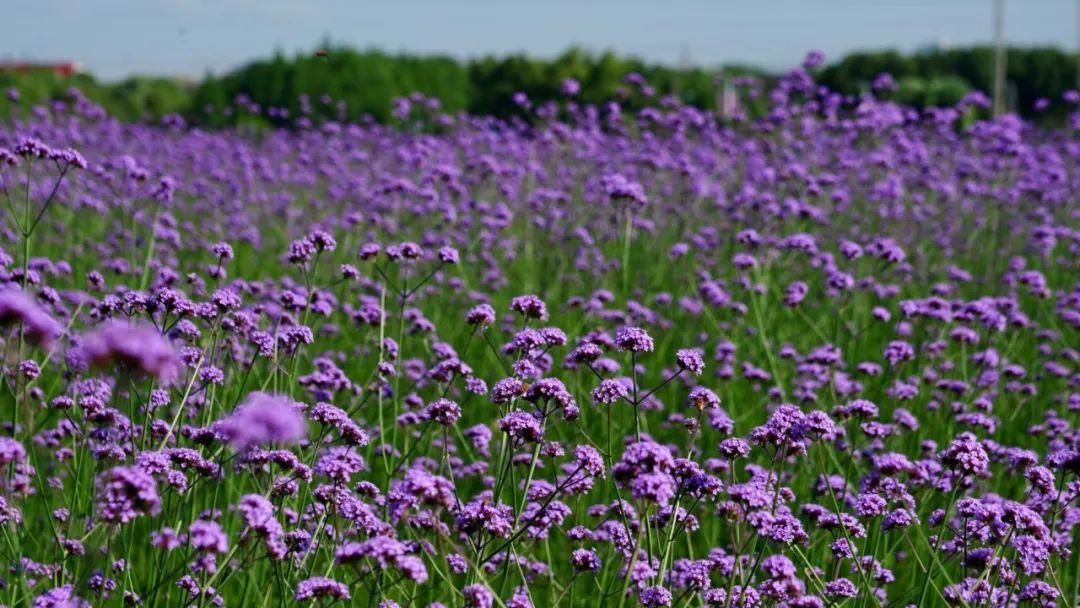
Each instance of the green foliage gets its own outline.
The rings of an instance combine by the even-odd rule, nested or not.
[[[536,59],[519,54],[462,61],[445,56],[394,55],[375,50],[358,51],[341,46],[326,46],[324,51],[285,57],[281,52],[220,76],[208,75],[199,83],[190,85],[169,78],[131,78],[115,83],[99,83],[89,74],[63,78],[43,70],[25,74],[0,74],[0,88],[17,87],[23,100],[17,105],[0,98],[0,120],[38,104],[64,97],[71,86],[121,120],[156,119],[171,113],[181,113],[194,123],[210,127],[286,124],[301,113],[301,95],[308,95],[312,119],[371,117],[384,123],[392,120],[393,99],[417,92],[440,100],[443,111],[507,117],[522,111],[512,100],[517,92],[525,93],[533,104],[564,97],[559,90],[562,82],[571,77],[582,85],[578,100],[595,105],[616,99],[631,111],[642,106],[644,99],[624,84],[627,74],[639,72],[660,95],[673,94],[700,108],[716,108],[718,94],[717,75],[771,77],[749,66],[727,66],[720,70],[667,67],[607,52],[595,54],[574,47],[553,59]],[[854,53],[814,74],[827,87],[847,93],[865,92],[876,75],[890,72],[900,85],[893,98],[918,107],[951,105],[973,90],[991,91],[993,80],[993,48],[986,47],[941,50],[905,55],[892,51]],[[1015,48],[1008,51],[1007,71],[1011,101],[1020,113],[1031,117],[1036,100],[1044,97],[1055,100],[1077,83],[1077,57],[1053,48]],[[1046,115],[1058,119],[1066,111],[1058,103]],[[288,110],[288,116],[266,114],[268,108]],[[249,98],[257,107],[236,104],[237,99]],[[750,104],[752,111],[762,111],[762,100]],[[340,113],[337,102],[344,101],[344,117]]]
[[[899,88],[895,95],[895,99],[902,103],[918,107],[941,107],[953,105],[960,101],[973,87],[965,80],[955,76],[946,76],[927,79],[919,77],[905,77],[898,82]]]
[[[947,105],[971,90],[991,91],[993,87],[994,51],[992,47],[935,50],[906,56],[893,51],[862,52],[854,53],[827,67],[818,76],[819,81],[831,88],[847,93],[855,93],[868,90],[871,82],[879,73],[888,72],[900,83],[899,99],[920,107]],[[1056,48],[1007,48],[1006,73],[1012,107],[1023,115],[1032,115],[1035,102],[1041,98],[1060,100],[1062,92],[1078,86],[1078,57]],[[1061,116],[1065,111],[1059,104],[1049,111],[1051,116]]]
[[[439,56],[421,57],[406,55],[390,55],[374,50],[359,52],[345,48],[330,48],[323,54],[300,55],[289,61],[279,53],[271,59],[252,63],[219,79],[208,78],[196,92],[194,98],[196,108],[212,104],[217,111],[230,103],[240,94],[246,95],[264,107],[287,108],[291,117],[300,114],[300,96],[309,95],[314,117],[337,117],[336,109],[319,101],[323,96],[345,101],[349,119],[368,114],[382,121],[390,120],[392,99],[417,92],[440,99],[445,109],[453,111],[466,109],[468,98],[468,79],[466,69],[452,58]]]
[[[75,87],[89,100],[106,108],[112,116],[125,121],[158,119],[166,114],[186,112],[189,107],[193,86],[171,78],[131,77],[119,82],[106,84],[97,82],[90,74],[79,74],[68,77],[62,77],[47,70],[35,70],[27,73],[0,73],[0,92],[13,88],[19,92],[19,101],[15,104],[5,95],[0,100],[0,119],[11,119],[34,106],[56,100],[70,101],[69,91]]]

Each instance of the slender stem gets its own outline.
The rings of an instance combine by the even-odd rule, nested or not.
[[[626,217],[623,240],[622,271],[623,271],[622,290],[625,295],[629,298],[630,267],[629,263],[633,222],[633,212],[628,208],[626,213]]]
[[[641,400],[638,395],[638,383],[636,361],[636,354],[632,350],[631,355],[631,365],[633,389],[633,397],[635,439],[637,443],[641,441],[641,425],[639,412]]]
[[[926,573],[920,593],[918,601],[916,605],[921,606],[925,605],[924,600],[934,573],[934,566],[938,563],[935,559],[936,552],[941,542],[941,536],[938,536],[932,546]],[[956,485],[951,493],[950,498],[942,519],[941,526],[946,530],[950,512],[960,490],[959,480],[956,480]]]

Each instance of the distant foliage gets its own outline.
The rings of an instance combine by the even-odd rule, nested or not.
[[[360,52],[337,47],[319,55],[302,55],[290,60],[279,54],[269,60],[257,61],[220,78],[208,77],[193,93],[189,110],[192,119],[214,125],[234,124],[245,114],[268,114],[272,122],[287,122],[305,112],[315,118],[358,118],[365,114],[384,122],[390,120],[394,99],[416,92],[439,99],[445,109],[452,111],[468,109],[470,84],[467,68],[452,58],[439,56],[390,55],[377,51]],[[230,110],[239,96],[241,102],[234,111]],[[344,108],[338,108],[338,102],[344,102]]]
[[[816,80],[833,89],[847,93],[855,93],[871,89],[874,79],[883,73],[891,74],[900,85],[898,93],[904,102],[922,107],[952,105],[970,90],[992,91],[993,87],[994,50],[991,46],[942,50],[906,55],[893,51],[882,51],[854,53],[823,69]],[[1077,88],[1077,56],[1054,48],[1012,48],[1007,50],[1006,61],[1010,108],[1027,117],[1043,114],[1055,118],[1063,118],[1065,110],[1059,104],[1042,110],[1036,109],[1040,99],[1059,100],[1066,91]]]
[[[303,115],[310,121],[372,119],[386,124],[411,112],[405,101],[411,94],[413,103],[421,101],[446,112],[503,117],[532,115],[526,110],[552,100],[571,100],[596,105],[615,100],[624,111],[640,110],[649,96],[674,95],[696,108],[721,111],[724,87],[738,91],[740,106],[753,116],[767,105],[751,92],[768,88],[776,76],[745,66],[727,66],[717,69],[666,67],[608,53],[594,54],[573,47],[554,59],[534,59],[520,54],[463,61],[445,56],[421,56],[328,46],[321,50],[288,58],[279,53],[220,76],[209,75],[196,84],[165,78],[131,78],[115,83],[101,83],[86,74],[65,78],[44,71],[30,74],[0,74],[0,88],[18,90],[19,106],[14,105],[10,96],[0,100],[0,118],[10,118],[17,109],[65,98],[71,86],[81,89],[86,98],[103,106],[111,116],[127,121],[160,118],[169,114],[182,114],[190,123],[209,127],[289,125]],[[918,108],[951,106],[973,90],[991,91],[993,83],[993,48],[979,47],[903,55],[895,51],[857,52],[818,70],[817,82],[847,95],[869,91],[883,73],[893,76],[892,98]],[[1007,71],[1010,108],[1029,118],[1038,117],[1059,122],[1065,114],[1060,104],[1042,108],[1044,99],[1057,100],[1077,84],[1077,56],[1052,48],[1015,48],[1008,51]],[[764,81],[757,89],[740,86],[742,75]],[[647,90],[627,85],[636,75],[649,84]]]
[[[84,97],[104,107],[112,117],[128,122],[149,119],[158,119],[167,114],[188,112],[196,85],[169,78],[132,77],[115,83],[100,83],[92,76],[84,73],[65,78],[43,70],[24,74],[0,73],[0,91],[7,92],[0,100],[0,119],[10,119],[20,108],[28,108],[45,103],[61,103],[70,98],[69,92],[73,89],[79,89]]]

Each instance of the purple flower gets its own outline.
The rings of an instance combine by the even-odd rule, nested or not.
[[[813,411],[808,414],[789,404],[781,404],[772,414],[766,423],[752,430],[750,438],[757,445],[782,447],[791,453],[804,453],[807,443],[815,439],[829,437],[836,433],[836,425],[823,411]]]
[[[180,362],[177,352],[164,336],[151,324],[144,322],[129,323],[121,320],[111,320],[89,334],[83,337],[77,351],[79,358],[91,367],[102,368],[118,366],[126,370],[150,376],[164,382],[172,382],[180,373]]]
[[[73,585],[68,584],[63,586],[52,589],[34,598],[32,604],[32,608],[91,608],[91,604],[75,595]]]
[[[578,467],[591,477],[605,477],[606,471],[603,459],[599,451],[592,447],[587,445],[580,445],[574,448],[574,457]]]
[[[604,191],[609,198],[613,201],[626,201],[638,207],[644,207],[648,202],[643,186],[638,182],[633,181],[621,174],[616,173],[603,176],[601,180]]]
[[[363,458],[354,448],[346,446],[334,446],[323,451],[316,461],[314,468],[315,473],[325,476],[339,483],[345,483],[355,474],[365,469],[366,465]]]
[[[462,413],[459,405],[454,401],[447,399],[438,399],[428,404],[423,413],[424,417],[441,425],[448,426],[452,425],[460,419]]]
[[[330,578],[322,577],[314,577],[298,582],[293,599],[302,602],[322,598],[331,598],[335,600],[342,599],[350,599],[350,594],[347,586]]]
[[[482,584],[472,584],[464,587],[461,591],[466,608],[491,608],[494,604],[494,596],[490,590]]]
[[[905,528],[911,525],[917,521],[912,512],[906,509],[895,509],[886,514],[882,522],[882,530],[889,530],[893,528]]]
[[[230,260],[235,256],[232,248],[227,242],[218,242],[211,246],[211,252],[221,260]]]
[[[503,379],[495,383],[491,390],[491,396],[493,403],[500,404],[508,403],[514,399],[524,396],[528,386],[516,378],[512,378]]]
[[[240,498],[236,508],[242,515],[247,528],[264,539],[267,548],[267,552],[272,559],[279,560],[285,557],[287,549],[283,539],[283,530],[281,525],[275,517],[273,504],[263,496],[255,494],[248,494]]]
[[[482,328],[492,325],[496,319],[496,314],[494,309],[488,304],[480,304],[469,310],[466,316],[467,323],[478,326]]]
[[[1027,583],[1017,598],[1022,602],[1031,602],[1035,605],[1045,608],[1052,608],[1058,606],[1058,600],[1060,593],[1057,588],[1043,581],[1036,580]]]
[[[802,63],[804,69],[809,70],[823,65],[825,61],[825,57],[824,53],[818,50],[811,50],[806,55]]]
[[[839,578],[827,582],[824,587],[824,595],[830,599],[853,598],[857,596],[858,590],[855,584],[846,578]]]
[[[512,298],[510,306],[511,310],[517,312],[527,319],[548,320],[548,314],[546,304],[538,297],[534,295],[523,295]]]
[[[594,550],[580,548],[573,551],[571,555],[571,564],[577,570],[590,572],[594,572],[600,570],[602,564],[600,559]]]
[[[553,378],[544,378],[538,380],[528,387],[524,396],[526,400],[535,403],[545,402],[546,403],[553,403],[563,407],[573,406],[574,402],[573,398],[565,386],[560,380]]]
[[[217,522],[202,520],[197,520],[190,525],[188,533],[190,545],[198,551],[210,553],[225,553],[228,548],[228,539],[221,526]]]
[[[310,232],[306,239],[315,247],[316,251],[322,252],[325,251],[331,252],[335,250],[337,245],[335,239],[327,232],[320,230]]]
[[[585,343],[572,350],[567,356],[567,360],[576,363],[591,363],[603,356],[603,351],[598,345],[591,343]]]
[[[456,525],[459,530],[468,533],[483,531],[497,537],[506,538],[513,532],[514,516],[512,509],[508,506],[503,504],[493,505],[485,500],[479,499],[462,506],[456,517]]]
[[[46,349],[50,349],[55,341],[63,332],[61,325],[45,312],[29,297],[21,291],[10,289],[0,290],[0,326],[21,325],[23,333],[27,340]]]
[[[381,569],[393,567],[397,569],[404,577],[416,583],[424,583],[428,578],[428,574],[422,560],[414,555],[409,555],[409,548],[399,540],[388,536],[378,535],[360,542],[350,542],[340,546],[335,553],[335,563],[346,564],[358,562],[365,560]]]
[[[137,467],[117,466],[103,473],[97,478],[95,508],[98,518],[106,523],[115,524],[124,524],[137,517],[146,515],[153,516],[161,511],[161,502],[154,479]]]
[[[896,366],[901,362],[913,359],[915,355],[915,351],[911,345],[902,341],[891,341],[884,351],[884,357],[891,365]]]
[[[986,451],[973,434],[965,432],[960,434],[940,455],[941,462],[946,466],[961,473],[981,477],[986,477],[990,476],[989,465],[989,457]]]
[[[670,592],[665,587],[659,586],[653,586],[641,590],[639,598],[640,605],[646,608],[665,608],[671,606],[672,596]]]
[[[770,517],[761,532],[764,537],[782,544],[787,544],[800,543],[809,538],[800,521],[792,515],[784,513],[778,513],[776,516]]]
[[[688,403],[695,408],[700,411],[719,408],[721,403],[720,399],[713,391],[701,386],[696,386],[690,390],[688,398]]]
[[[644,329],[637,327],[627,326],[617,330],[614,340],[615,345],[622,350],[636,353],[645,352],[651,352],[654,348],[654,341]]]
[[[315,244],[307,237],[294,241],[289,245],[286,258],[290,263],[298,265],[303,265],[312,261],[317,251]]]
[[[381,247],[376,243],[364,243],[359,249],[358,254],[361,260],[368,260],[377,257],[381,251]]]
[[[452,573],[460,575],[468,571],[468,563],[466,559],[459,554],[453,553],[448,555],[446,559],[449,569]]]
[[[418,244],[407,241],[408,242],[403,242],[397,247],[401,257],[407,260],[416,260],[423,256],[424,251]]]
[[[801,281],[797,281],[788,285],[783,296],[783,302],[785,306],[792,307],[798,306],[807,296],[809,289],[806,283]]]
[[[595,404],[611,405],[629,397],[630,393],[630,389],[624,381],[617,379],[603,379],[600,383],[592,392],[592,398]]]
[[[438,252],[438,256],[440,261],[446,264],[458,264],[460,261],[460,256],[458,251],[451,247],[441,247]]]
[[[676,357],[677,363],[680,369],[688,371],[695,375],[700,375],[704,370],[705,365],[704,360],[700,351],[696,349],[681,349],[676,352]]]
[[[25,158],[46,158],[53,152],[52,149],[36,138],[30,137],[24,137],[17,142],[13,149],[14,153]]]
[[[732,460],[739,458],[745,458],[751,452],[751,447],[749,443],[739,438],[729,438],[720,442],[718,446],[718,452],[727,459]]]
[[[244,402],[226,418],[215,423],[214,430],[218,433],[235,448],[241,450],[257,445],[298,443],[307,436],[307,425],[298,407],[288,397],[259,392],[248,394]]]
[[[539,421],[533,414],[522,411],[512,411],[498,421],[499,428],[513,439],[519,442],[535,442],[540,441],[543,437],[543,430]]]

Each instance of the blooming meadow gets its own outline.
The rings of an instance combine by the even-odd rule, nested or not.
[[[982,95],[923,113],[891,103],[887,75],[861,98],[844,98],[813,84],[814,56],[768,91],[737,83],[771,108],[764,118],[719,118],[663,97],[636,114],[575,103],[571,82],[561,103],[518,102],[530,121],[443,114],[433,99],[400,99],[398,125],[317,123],[301,115],[292,130],[204,132],[173,116],[162,125],[122,124],[77,94],[1,126],[0,333],[4,356],[0,411],[0,603],[10,607],[163,606],[726,607],[1075,606],[1080,580],[1075,528],[1080,521],[1080,280],[1080,112],[1064,127],[1040,128],[1012,116],[975,120]],[[621,94],[651,99],[648,83],[631,76]]]

